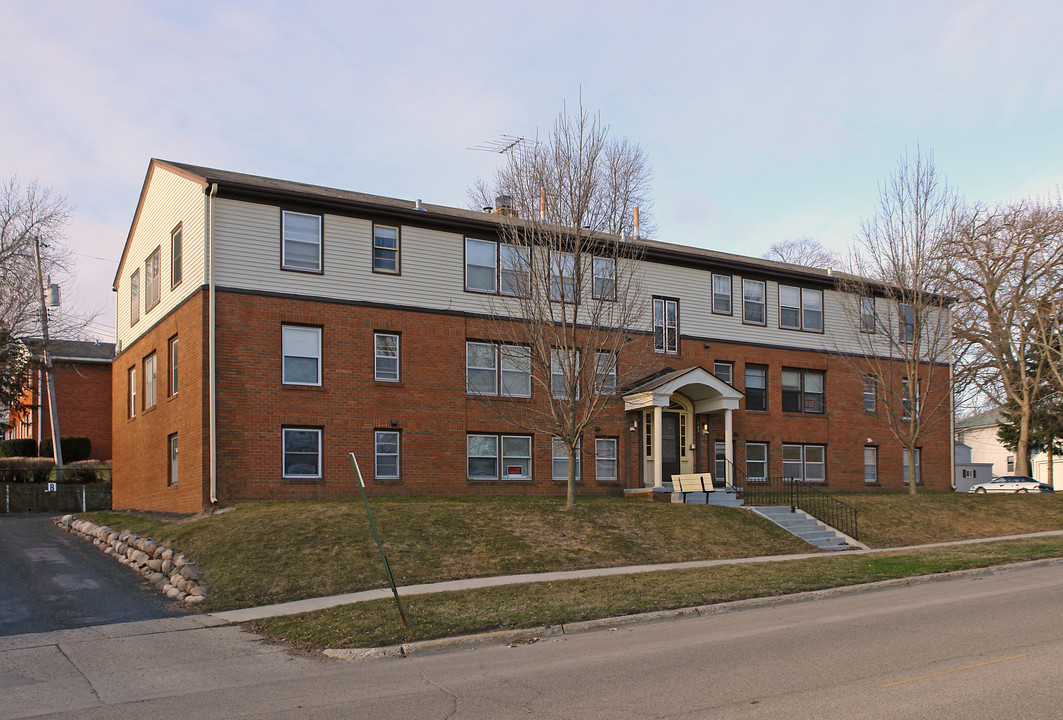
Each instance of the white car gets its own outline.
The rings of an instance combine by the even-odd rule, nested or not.
[[[1054,492],[1052,486],[1037,481],[1031,477],[1023,476],[1000,476],[989,482],[977,484],[969,488],[968,492],[980,494],[991,493],[1026,493],[1030,492],[1049,493]]]

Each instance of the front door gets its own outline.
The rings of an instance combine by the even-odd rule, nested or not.
[[[663,412],[662,417],[662,426],[661,430],[662,442],[662,482],[671,482],[672,474],[681,474],[680,457],[680,429],[681,415],[676,412]]]

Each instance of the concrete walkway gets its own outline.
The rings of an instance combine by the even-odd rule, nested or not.
[[[463,579],[443,582],[398,587],[400,597],[415,595],[521,584],[550,582],[673,570],[708,568],[751,563],[766,563],[817,558],[829,559],[857,555],[976,544],[1009,540],[1059,536],[1063,535],[1062,530],[910,546],[849,551],[844,553],[809,552],[810,553],[684,562],[680,563],[615,567]],[[390,587],[372,590],[289,602],[264,606],[212,613],[212,617],[228,622],[240,622],[320,610],[337,606],[381,599],[389,599],[393,596]]]

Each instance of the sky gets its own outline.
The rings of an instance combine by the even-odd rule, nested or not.
[[[843,251],[875,209],[879,187],[905,153],[928,152],[951,186],[968,201],[992,203],[1055,195],[1063,183],[1063,49],[1063,3],[1044,1],[977,2],[921,1],[656,2],[544,0],[527,6],[494,2],[234,2],[97,0],[0,1],[0,98],[0,179],[35,180],[65,197],[73,212],[66,234],[76,272],[62,284],[65,309],[99,313],[90,330],[100,340],[113,340],[115,304],[111,286],[151,157],[430,203],[467,208],[469,186],[493,175],[501,156],[472,148],[506,137],[543,135],[566,105],[598,113],[612,134],[641,144],[652,165],[655,239],[757,257],[781,240],[809,237]]]

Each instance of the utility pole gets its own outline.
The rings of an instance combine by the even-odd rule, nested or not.
[[[56,466],[56,482],[62,482],[63,476],[63,463],[58,420],[54,381],[53,368],[49,350],[48,317],[44,291],[44,286],[40,250],[40,238],[38,234],[35,238],[34,245],[40,307],[42,336],[43,340],[42,353],[46,377],[53,450],[53,456]]]

